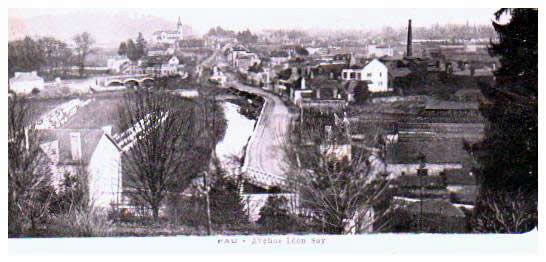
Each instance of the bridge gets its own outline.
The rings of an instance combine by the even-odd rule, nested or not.
[[[153,74],[135,74],[133,75],[120,75],[104,77],[98,79],[98,84],[102,86],[117,86],[115,85],[122,86],[120,85],[129,86],[140,86],[152,84],[154,81]]]

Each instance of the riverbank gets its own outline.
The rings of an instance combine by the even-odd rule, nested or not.
[[[242,162],[244,158],[244,154],[246,146],[253,132],[256,121],[248,118],[248,117],[240,113],[241,108],[238,104],[244,104],[244,102],[239,101],[239,103],[237,104],[231,101],[227,102],[222,102],[221,105],[223,107],[225,118],[227,122],[227,126],[225,132],[224,139],[217,144],[216,149],[217,154],[225,170],[233,175],[238,168],[242,166]]]

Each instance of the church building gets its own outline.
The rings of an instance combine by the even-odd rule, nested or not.
[[[183,38],[183,26],[181,22],[180,17],[178,17],[177,28],[176,32],[172,30],[170,31],[157,31],[153,33],[152,38],[151,40],[153,44],[167,44],[174,45],[177,41],[181,41]]]

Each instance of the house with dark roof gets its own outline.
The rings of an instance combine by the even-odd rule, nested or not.
[[[470,205],[474,205],[478,191],[478,187],[476,179],[471,172],[466,172],[462,169],[445,169],[438,175],[429,175],[421,176],[414,174],[407,175],[403,174],[392,181],[391,186],[396,189],[394,196],[410,199],[444,199],[456,204]]]
[[[58,189],[61,185],[65,174],[76,176],[86,175],[88,186],[90,201],[96,207],[107,209],[113,204],[118,204],[121,200],[121,157],[122,151],[110,136],[112,127],[108,126],[101,129],[57,129],[44,131],[45,140],[41,147],[49,161],[49,165],[52,175],[52,183]]]
[[[346,95],[347,96],[346,100],[350,103],[362,103],[366,101],[368,97],[368,82],[364,81],[347,81],[344,85],[343,87]]]
[[[479,88],[463,88],[454,93],[452,99],[459,102],[478,102],[482,104],[491,104],[491,102],[487,99]]]
[[[320,75],[328,77],[329,79],[336,80],[341,79],[342,72],[347,66],[346,64],[342,63],[341,64],[327,63],[321,62],[323,63],[320,63],[311,70],[314,76],[320,76]]]
[[[401,176],[403,174],[416,174],[421,164],[424,164],[430,175],[438,175],[446,169],[461,169],[470,170],[472,163],[472,159],[470,155],[464,148],[462,139],[458,138],[454,139],[400,139],[394,143],[388,143],[386,149],[386,153],[387,171],[395,177]]]
[[[393,180],[390,187],[396,188],[394,195],[405,198],[414,199],[444,199],[449,200],[449,193],[444,182],[443,177],[439,176],[419,176],[415,174],[408,175],[402,175]]]
[[[468,231],[466,214],[462,210],[446,200],[438,199],[415,200],[411,200],[400,198],[395,198],[393,205],[395,208],[392,214],[391,229],[392,232],[417,232],[440,233],[464,233]]]

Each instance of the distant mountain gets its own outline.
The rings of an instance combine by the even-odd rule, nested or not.
[[[152,33],[158,30],[176,30],[176,21],[172,21],[159,17],[147,15],[137,16],[130,16],[125,13],[112,13],[108,14],[88,11],[81,11],[68,14],[39,16],[27,18],[8,17],[8,40],[13,40],[22,38],[27,35],[32,37],[37,36],[52,36],[70,43],[74,35],[86,31],[90,33],[96,41],[96,45],[102,47],[117,47],[121,41],[137,37],[138,32],[142,32],[146,40],[151,37]],[[184,35],[191,34],[191,26],[184,24]]]

